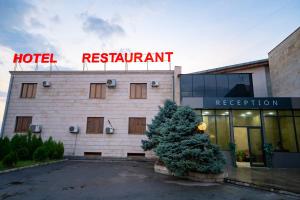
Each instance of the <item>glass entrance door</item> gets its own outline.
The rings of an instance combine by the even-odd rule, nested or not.
[[[261,129],[259,128],[252,128],[248,127],[249,148],[250,154],[250,162],[251,166],[264,166],[264,160],[263,147]]]
[[[237,166],[240,167],[260,166],[264,166],[264,157],[262,145],[262,138],[261,129],[258,127],[234,127],[234,139],[236,146],[236,158]]]

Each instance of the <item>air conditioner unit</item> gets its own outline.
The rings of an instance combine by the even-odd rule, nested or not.
[[[51,85],[52,84],[48,81],[43,81],[43,87],[50,87]]]
[[[28,129],[30,129],[32,133],[41,133],[42,129],[41,125],[32,125],[34,124],[30,125],[30,128]]]
[[[106,127],[106,133],[109,134],[113,134],[114,132],[114,128],[110,127]]]
[[[116,86],[116,80],[114,79],[108,79],[107,82],[107,87],[111,88],[115,88]]]
[[[70,134],[71,133],[78,134],[79,132],[79,127],[77,126],[70,126],[69,129]]]
[[[152,87],[159,87],[159,82],[157,81],[152,81],[151,84]]]

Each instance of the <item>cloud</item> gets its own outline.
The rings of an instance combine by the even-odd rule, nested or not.
[[[100,39],[107,38],[108,38],[114,35],[123,35],[125,32],[123,28],[120,25],[111,23],[101,18],[93,16],[87,16],[86,14],[82,14],[82,17],[85,18],[83,25],[83,29],[87,32],[91,32],[96,34]]]
[[[35,28],[45,28],[45,25],[44,25],[36,19],[35,18],[31,18],[30,21],[31,26]]]
[[[28,3],[24,0],[10,0],[8,1],[4,0],[0,0],[0,25],[1,29],[0,34],[0,44],[4,46],[8,47],[17,52],[23,53],[27,53],[40,52],[50,51],[57,54],[55,47],[49,43],[45,37],[41,35],[28,32],[24,22],[26,15],[36,9],[33,5]],[[38,25],[39,22],[33,20],[33,24]]]
[[[52,17],[51,16],[50,20],[55,23],[60,23],[61,21],[60,17],[57,15],[56,15]]]

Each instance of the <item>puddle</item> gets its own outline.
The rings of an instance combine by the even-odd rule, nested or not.
[[[199,182],[183,181],[165,181],[165,183],[169,183],[174,184],[185,186],[200,186],[204,187],[215,186],[221,185],[217,183],[205,183]]]
[[[20,185],[24,183],[23,181],[13,181],[8,184],[15,185]]]

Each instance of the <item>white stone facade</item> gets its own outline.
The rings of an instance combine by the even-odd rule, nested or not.
[[[173,89],[174,79],[178,79],[177,75],[173,71],[110,71],[62,72],[58,71],[54,72],[11,72],[13,78],[12,83],[10,99],[7,108],[7,112],[2,135],[11,137],[15,134],[14,132],[17,116],[32,116],[32,124],[38,124],[42,125],[42,138],[46,139],[51,136],[56,140],[63,141],[65,148],[65,155],[70,155],[83,156],[85,152],[101,152],[103,157],[126,157],[128,153],[144,153],[141,147],[141,140],[146,138],[145,135],[132,135],[128,134],[128,117],[146,117],[147,125],[158,112],[158,106],[163,104],[166,99],[173,99],[175,95]],[[116,79],[117,83],[117,87],[113,89],[106,88],[106,99],[89,99],[90,83],[106,83],[107,79]],[[86,129],[87,117],[104,117],[104,134],[86,134]],[[147,83],[147,99],[130,99],[130,83]],[[37,88],[36,97],[32,99],[20,98],[22,83],[38,83]],[[77,125],[81,128],[77,138],[76,149],[75,144],[76,136],[68,131],[70,125]],[[109,119],[115,130],[114,134],[110,135],[105,133],[105,128],[108,124]],[[46,80],[51,82],[51,87],[45,89],[41,83]],[[154,80],[160,83],[159,88],[152,88],[150,82]],[[146,152],[146,157],[150,157],[154,154],[150,152]]]

